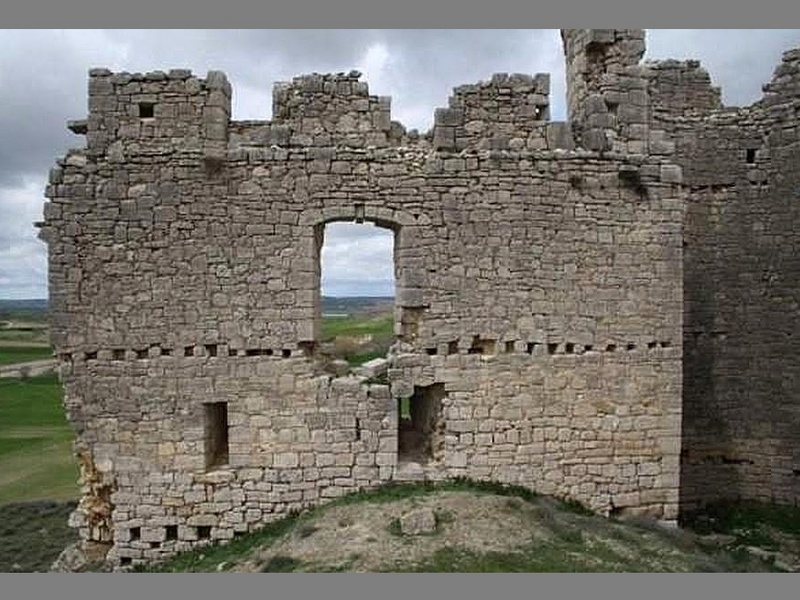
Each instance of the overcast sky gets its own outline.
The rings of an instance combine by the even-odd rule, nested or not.
[[[42,219],[43,192],[49,170],[68,148],[82,146],[85,139],[66,130],[66,120],[86,118],[87,69],[101,66],[128,72],[189,68],[203,78],[208,70],[224,70],[233,86],[233,119],[270,119],[272,83],[310,72],[362,71],[372,94],[392,96],[392,118],[421,131],[431,128],[434,108],[445,106],[453,87],[488,79],[494,72],[551,73],[552,120],[565,120],[564,62],[558,30],[247,30],[241,31],[219,30],[0,30],[0,199],[0,298],[46,298],[46,246],[36,238],[33,222]],[[800,46],[800,30],[647,30],[648,58],[698,58],[709,71],[714,82],[723,88],[723,101],[729,105],[746,105],[758,99],[785,49]],[[323,293],[330,295],[392,295],[391,233],[369,225],[336,224],[328,226],[323,254]]]

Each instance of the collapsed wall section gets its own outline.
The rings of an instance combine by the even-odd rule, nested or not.
[[[460,476],[503,481],[580,500],[603,514],[641,512],[672,522],[677,516],[681,414],[682,196],[674,165],[661,158],[606,156],[586,150],[489,149],[476,136],[461,151],[432,150],[427,141],[367,145],[374,128],[386,132],[384,108],[348,75],[299,80],[300,94],[279,87],[275,121],[221,124],[229,113],[205,109],[231,96],[220,75],[201,80],[184,73],[134,76],[96,71],[90,85],[101,97],[87,151],[72,151],[52,174],[42,234],[50,249],[51,294],[57,299],[53,338],[61,364],[67,410],[87,466],[82,501],[72,520],[84,541],[109,545],[108,560],[122,566],[160,558],[193,546],[233,538],[287,512],[385,481]],[[318,230],[324,223],[343,219],[372,221],[396,230],[397,341],[389,357],[388,386],[353,376],[333,378],[320,370],[315,357],[319,295]],[[416,412],[429,443],[424,460],[405,460],[399,451],[401,400],[416,397],[430,404]],[[313,112],[325,106],[350,113],[366,96],[368,108],[350,121]],[[154,95],[153,116],[128,116],[140,100],[132,90]],[[506,113],[486,111],[487,131],[504,132]]]

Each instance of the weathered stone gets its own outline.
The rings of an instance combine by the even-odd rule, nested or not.
[[[428,534],[434,532],[437,526],[436,517],[432,509],[425,507],[410,511],[399,518],[401,532],[405,535],[414,536]]]
[[[724,109],[707,73],[689,61],[639,63],[644,47],[640,30],[564,30],[570,123],[549,123],[549,77],[499,73],[489,81],[457,87],[431,132],[421,136],[392,125],[389,99],[372,96],[356,74],[312,74],[274,87],[272,121],[230,122],[230,85],[219,71],[201,80],[182,70],[130,75],[96,70],[89,88],[86,150],[68,152],[51,174],[40,237],[48,243],[52,334],[82,472],[82,500],[70,520],[87,548],[102,549],[112,564],[160,559],[175,551],[224,539],[304,506],[389,481],[463,476],[514,483],[544,493],[575,497],[602,514],[621,511],[674,522],[680,507],[727,496],[797,502],[796,459],[800,441],[793,403],[797,366],[796,290],[796,109],[798,54],[788,53],[763,102],[746,109]],[[327,364],[319,332],[319,245],[327,222],[370,221],[396,232],[396,342],[387,358],[363,365],[354,377],[347,362]],[[432,514],[407,516],[408,530],[430,531]],[[367,381],[385,372],[388,386]]]

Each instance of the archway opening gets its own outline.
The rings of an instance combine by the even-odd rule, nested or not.
[[[340,374],[377,358],[384,357],[395,338],[395,316],[396,274],[395,251],[398,233],[395,229],[370,222],[350,222],[338,221],[319,225],[317,229],[317,239],[319,274],[316,329],[319,354],[326,359],[336,373]]]

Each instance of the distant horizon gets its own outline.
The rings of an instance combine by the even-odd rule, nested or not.
[[[394,295],[376,294],[350,294],[340,295],[322,294],[322,298],[394,298]],[[0,297],[0,302],[18,302],[41,301],[49,301],[49,297],[6,298]]]

